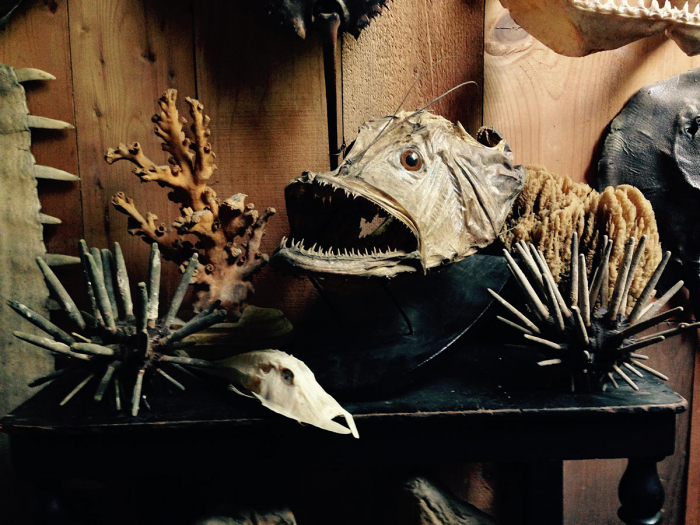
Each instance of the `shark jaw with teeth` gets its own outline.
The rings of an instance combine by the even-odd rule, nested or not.
[[[273,258],[274,263],[305,273],[390,277],[401,273],[420,272],[461,260],[492,242],[500,232],[513,201],[524,185],[525,173],[522,166],[513,166],[511,153],[505,141],[493,130],[482,128],[475,140],[462,127],[423,110],[411,113],[405,112],[364,123],[342,166],[330,173],[306,172],[288,185],[285,191],[291,238],[283,238]]]
[[[700,7],[683,0],[501,0],[501,4],[508,9],[513,20],[532,36],[557,53],[568,56],[578,57],[601,51],[616,49],[635,41],[662,33],[674,41],[688,56],[700,54]]]

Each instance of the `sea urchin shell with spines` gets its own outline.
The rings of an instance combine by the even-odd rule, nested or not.
[[[69,333],[27,307],[14,301],[7,302],[17,313],[52,337],[48,338],[17,331],[14,336],[59,355],[65,356],[72,362],[67,366],[32,382],[29,386],[36,386],[53,380],[79,368],[88,373],[81,381],[59,404],[64,405],[69,401],[95,377],[100,377],[94,396],[95,401],[102,401],[110,384],[114,385],[115,405],[120,410],[124,381],[132,387],[131,414],[137,416],[144,386],[144,377],[147,372],[154,372],[182,391],[186,388],[166,371],[167,366],[182,374],[192,375],[182,366],[215,367],[212,362],[177,356],[177,350],[189,345],[183,339],[226,318],[226,310],[217,310],[219,303],[213,303],[180,328],[174,330],[172,325],[197,268],[198,253],[192,255],[181,278],[165,317],[159,320],[160,254],[157,243],[152,243],[148,283],[139,283],[135,306],[132,300],[126,266],[119,244],[115,243],[114,255],[108,250],[88,249],[85,241],[80,241],[80,250],[88,297],[92,311],[92,315],[82,313],[64,287],[43,259],[38,258],[37,262],[51,291],[78,332]],[[117,296],[121,305],[121,313],[117,300]]]
[[[641,375],[640,369],[664,380],[669,378],[643,363],[648,357],[637,352],[643,348],[655,344],[684,331],[699,327],[700,323],[680,323],[677,327],[638,339],[638,334],[661,323],[683,311],[683,307],[676,307],[659,314],[660,309],[680,290],[683,284],[681,280],[657,301],[650,303],[661,275],[670,257],[670,251],[666,253],[644,288],[629,316],[625,315],[631,284],[646,245],[646,237],[642,237],[638,245],[633,237],[625,244],[623,257],[612,291],[608,285],[608,270],[613,241],[604,236],[598,255],[598,263],[590,279],[587,272],[586,255],[579,253],[578,236],[574,233],[571,245],[570,287],[564,293],[560,292],[542,252],[522,241],[514,244],[522,260],[523,270],[508,251],[504,250],[508,265],[525,299],[527,312],[517,308],[489,288],[491,294],[516,320],[498,316],[498,320],[521,333],[527,345],[535,348],[547,357],[537,365],[562,367],[570,376],[572,389],[581,382],[589,389],[598,386],[605,388],[608,382],[619,388],[616,376],[625,381],[634,389],[639,389],[628,374]]]

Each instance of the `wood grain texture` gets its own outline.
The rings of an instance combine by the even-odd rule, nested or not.
[[[137,207],[144,215],[149,210],[158,215],[160,222],[170,225],[178,212],[167,198],[167,191],[154,184],[143,184],[130,172],[134,167],[125,161],[109,167],[104,160],[106,150],[121,143],[140,142],[145,153],[156,162],[166,163],[166,156],[160,152],[160,140],[154,135],[151,117],[156,111],[156,100],[169,88],[178,88],[184,96],[195,92],[195,71],[191,45],[192,39],[191,1],[172,2],[167,0],[108,0],[97,2],[86,0],[69,0],[75,107],[82,195],[83,219],[87,244],[101,248],[110,247],[117,240],[122,246],[133,284],[146,278],[149,247],[140,239],[132,237],[127,233],[127,218],[112,207],[111,200],[113,194],[121,190],[134,199]],[[177,282],[178,271],[175,265],[165,263],[163,269],[161,293],[168,296]]]
[[[461,89],[432,106],[431,111],[453,121],[461,121],[467,130],[473,133],[481,126],[481,92],[483,73],[483,3],[475,0],[394,0],[389,11],[376,18],[357,40],[349,36],[343,38],[343,64],[344,129],[347,143],[353,140],[359,126],[365,121],[394,113],[416,78],[437,61],[452,56],[456,57],[446,61],[424,76],[407,97],[402,109],[413,110],[423,106],[459,83],[471,80],[478,83]]]
[[[632,95],[644,86],[700,65],[700,59],[687,57],[672,43],[659,36],[613,51],[595,54],[584,58],[569,58],[557,55],[532,38],[513,22],[497,0],[487,0],[485,24],[485,72],[484,121],[498,128],[508,140],[518,163],[544,164],[552,172],[570,176],[573,180],[591,182],[595,172],[601,140],[609,123]],[[617,485],[625,463],[588,461],[567,463],[565,481],[566,523],[616,523]],[[680,523],[684,512],[689,416],[685,414],[678,417],[678,440],[675,455],[660,464],[659,471],[667,492],[666,513],[668,523]],[[695,348],[694,338],[684,337],[665,342],[654,349],[651,365],[670,376],[673,388],[686,398],[692,395],[693,363]]]
[[[213,150],[217,154],[213,188],[224,199],[236,193],[245,193],[259,211],[272,206],[278,212],[269,222],[261,250],[271,256],[283,236],[289,233],[283,189],[292,179],[301,175],[304,170],[325,171],[329,168],[325,94],[321,44],[315,35],[304,41],[278,30],[241,2],[208,0],[198,2],[195,12],[197,76],[197,94],[211,120]],[[315,294],[309,282],[277,274],[268,267],[254,281],[256,293],[250,301],[257,306],[281,308],[294,322]]]

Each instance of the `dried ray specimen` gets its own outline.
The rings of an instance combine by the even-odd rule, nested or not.
[[[498,317],[500,321],[521,334],[525,344],[544,354],[547,358],[538,362],[539,366],[560,366],[571,378],[572,391],[577,383],[589,389],[611,384],[618,388],[617,377],[625,381],[634,389],[639,389],[629,375],[642,376],[641,369],[666,381],[666,376],[643,363],[648,357],[638,352],[642,349],[688,330],[697,328],[700,323],[680,323],[677,327],[643,337],[637,335],[671,318],[683,311],[682,306],[658,313],[683,286],[683,280],[677,283],[655,302],[650,302],[670,256],[667,251],[645,287],[629,316],[624,314],[635,271],[642,258],[647,238],[642,236],[638,244],[633,237],[624,245],[624,256],[612,289],[608,284],[608,266],[614,242],[605,237],[598,252],[598,263],[589,279],[585,255],[579,252],[578,239],[574,234],[571,250],[576,255],[572,260],[570,273],[576,277],[571,286],[563,290],[558,289],[543,253],[530,244],[521,241],[515,245],[522,261],[522,267],[504,250],[510,269],[525,299],[526,310],[517,308],[493,291],[489,290],[494,297],[510,314],[510,318]]]
[[[646,236],[646,244],[631,285],[628,312],[632,308],[662,258],[661,248],[654,212],[650,203],[637,188],[625,185],[614,188],[608,187],[600,194],[585,184],[573,182],[570,178],[549,173],[543,166],[527,166],[527,179],[524,187],[514,204],[500,239],[512,252],[519,241],[532,242],[543,253],[556,282],[568,281],[570,277],[572,239],[575,232],[579,236],[580,252],[586,254],[587,271],[592,272],[595,256],[605,236],[614,241],[610,259],[609,275],[610,285],[614,283],[624,255],[624,246],[630,238]]]
[[[209,142],[208,116],[203,114],[203,105],[194,99],[186,98],[192,120],[192,139],[186,137],[183,125],[188,121],[179,115],[176,105],[177,91],[171,88],[158,100],[161,112],[153,117],[156,127],[155,134],[163,140],[162,148],[170,155],[169,165],[159,166],[144,155],[138,142],[108,150],[105,156],[108,165],[120,160],[127,160],[136,165],[134,172],[143,182],[154,181],[162,187],[172,188],[169,199],[181,205],[181,216],[175,220],[169,232],[165,224],[157,224],[157,216],[149,212],[145,218],[136,208],[132,199],[120,192],[113,197],[112,202],[116,209],[129,216],[129,233],[143,237],[146,242],[159,244],[165,258],[182,265],[195,253],[199,254],[199,269],[193,276],[196,296],[195,309],[201,310],[218,301],[227,310],[232,321],[237,319],[253,291],[252,278],[267,262],[267,256],[260,252],[260,244],[269,219],[276,211],[269,207],[260,215],[252,203],[245,204],[246,194],[236,194],[222,201],[207,183],[217,167],[214,163],[215,155]],[[187,236],[192,236],[195,242],[186,241]]]
[[[341,166],[330,173],[307,172],[289,184],[285,192],[291,232],[290,239],[283,239],[275,254],[275,261],[299,272],[391,277],[404,272],[425,272],[429,269],[461,260],[494,241],[500,232],[513,202],[525,182],[525,168],[512,165],[512,154],[506,142],[494,129],[482,128],[474,139],[462,127],[424,110],[405,112],[365,123]]]
[[[80,247],[87,292],[92,310],[92,316],[83,315],[67,291],[44,260],[37,257],[37,262],[51,291],[73,324],[77,331],[68,333],[28,307],[11,300],[8,304],[21,316],[48,334],[51,338],[18,331],[13,333],[16,337],[58,355],[66,356],[71,363],[66,367],[32,382],[29,386],[37,386],[80,368],[84,370],[86,376],[59,404],[64,405],[94,379],[98,382],[94,396],[95,401],[101,401],[112,384],[117,408],[121,408],[123,392],[126,386],[132,387],[131,414],[138,415],[145,373],[156,373],[183,391],[185,387],[167,372],[168,366],[182,373],[188,373],[181,365],[208,366],[212,364],[173,355],[183,345],[182,340],[189,335],[223,320],[226,316],[225,310],[216,310],[217,302],[205,309],[179,329],[173,330],[172,323],[180,307],[197,265],[198,254],[194,254],[190,259],[165,317],[159,319],[160,257],[157,243],[152,244],[150,262],[149,283],[139,283],[135,306],[132,300],[127,271],[120,247],[116,243],[114,255],[109,250],[89,249],[83,240]]]
[[[390,4],[389,0],[264,0],[260,6],[275,22],[291,30],[300,38],[304,39],[320,15],[325,14],[337,13],[340,18],[340,29],[358,37],[361,31],[368,26],[372,19],[382,13],[383,8],[388,9]]]
[[[700,53],[700,4],[682,0],[556,0],[501,0],[502,5],[509,9],[512,18],[528,32],[552,50],[562,55],[580,57],[599,51],[615,49],[644,38],[663,33],[676,42],[685,53],[692,56]]]

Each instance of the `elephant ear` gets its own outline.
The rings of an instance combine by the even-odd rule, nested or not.
[[[685,181],[692,187],[696,189],[700,189],[700,109],[695,104],[688,104],[678,114],[675,124],[675,131],[673,149],[673,155],[677,165]]]

